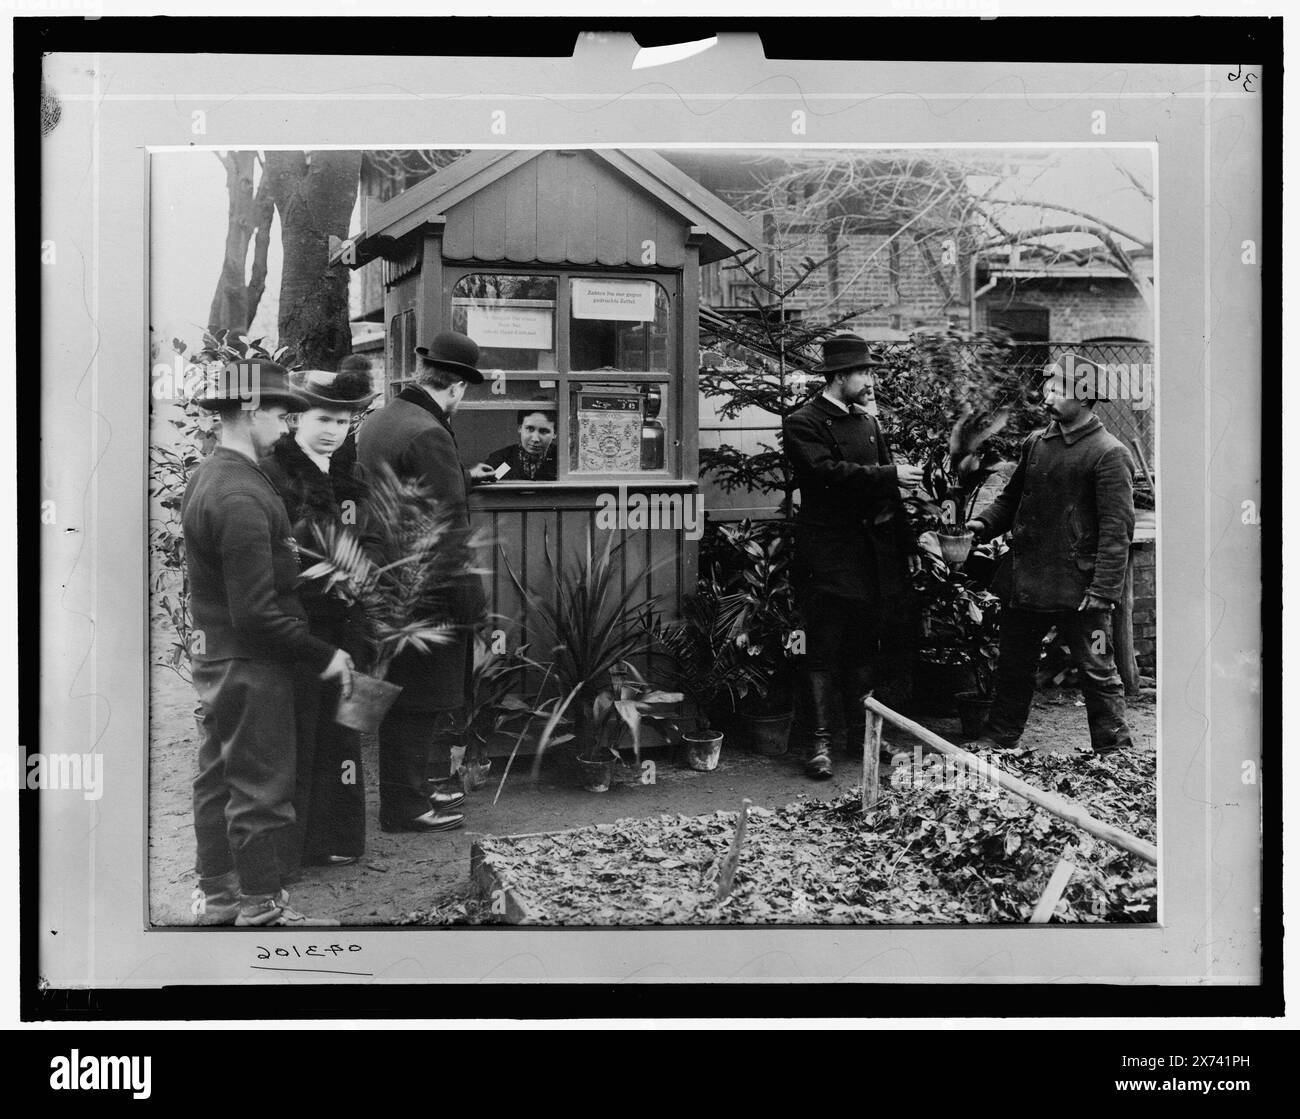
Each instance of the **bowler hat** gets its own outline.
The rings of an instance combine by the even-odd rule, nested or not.
[[[823,343],[823,362],[813,371],[828,375],[836,373],[876,367],[884,367],[887,363],[870,352],[866,341],[856,334],[844,333],[827,338]]]
[[[304,370],[291,375],[290,382],[295,390],[308,399],[312,407],[361,410],[370,404],[378,394],[372,390],[369,373],[359,370],[351,370],[335,373],[318,370]]]
[[[467,335],[457,331],[443,331],[435,336],[428,346],[415,346],[415,353],[425,361],[459,374],[467,381],[474,384],[483,384],[484,377],[477,367],[480,351],[479,346]]]
[[[206,374],[193,398],[195,405],[214,411],[225,405],[236,403],[253,407],[260,407],[267,404],[278,404],[293,412],[303,411],[310,406],[307,398],[292,385],[284,368],[268,360],[246,359],[227,362],[220,370]]]

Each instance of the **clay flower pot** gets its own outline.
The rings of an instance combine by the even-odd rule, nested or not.
[[[398,695],[403,689],[399,686],[359,673],[354,673],[352,679],[352,693],[347,699],[340,697],[335,716],[335,722],[363,733],[375,733]]]
[[[795,712],[791,711],[770,715],[754,715],[742,713],[739,720],[747,733],[749,743],[761,755],[771,757],[784,756],[788,751],[790,735]]]
[[[601,793],[608,791],[612,782],[613,768],[612,761],[606,760],[591,760],[577,757],[576,761],[579,783],[583,789],[590,792]]]
[[[723,738],[721,732],[709,731],[684,732],[681,739],[686,747],[687,762],[690,768],[700,771],[713,771],[718,764]]]
[[[974,537],[972,532],[968,531],[957,533],[946,533],[941,531],[937,534],[944,561],[950,568],[960,568],[966,561],[972,549]]]

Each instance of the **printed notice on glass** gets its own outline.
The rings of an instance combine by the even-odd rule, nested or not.
[[[655,283],[651,281],[623,281],[619,280],[574,278],[571,282],[572,314],[574,318],[615,321],[648,322],[655,320]]]
[[[481,348],[551,350],[553,335],[553,304],[549,301],[511,300],[488,303],[468,302],[466,332]]]
[[[640,397],[626,395],[581,393],[577,402],[577,471],[613,473],[636,471],[640,470],[641,434],[643,417]]]

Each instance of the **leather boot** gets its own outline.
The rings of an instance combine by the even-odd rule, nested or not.
[[[855,665],[846,670],[841,681],[842,710],[845,723],[845,753],[852,758],[861,758],[863,753],[866,725],[865,713],[862,701],[873,690],[874,674],[870,665]]]
[[[825,779],[832,776],[830,752],[831,748],[831,719],[832,705],[835,689],[833,676],[830,672],[813,671],[807,673],[808,705],[810,720],[813,726],[811,746],[804,765],[805,774],[812,779]]]

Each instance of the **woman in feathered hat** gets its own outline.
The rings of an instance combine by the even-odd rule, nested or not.
[[[293,389],[309,401],[293,432],[283,435],[259,464],[283,498],[296,540],[311,541],[311,523],[354,523],[360,490],[354,474],[355,456],[345,451],[352,419],[375,399],[368,370],[354,365],[339,372],[301,371],[292,375]],[[298,686],[298,739],[294,842],[282,855],[291,872],[301,865],[343,865],[357,861],[364,851],[365,798],[358,733],[333,722],[338,689],[302,675]],[[338,599],[304,590],[301,596],[312,633],[356,653],[347,609]]]

